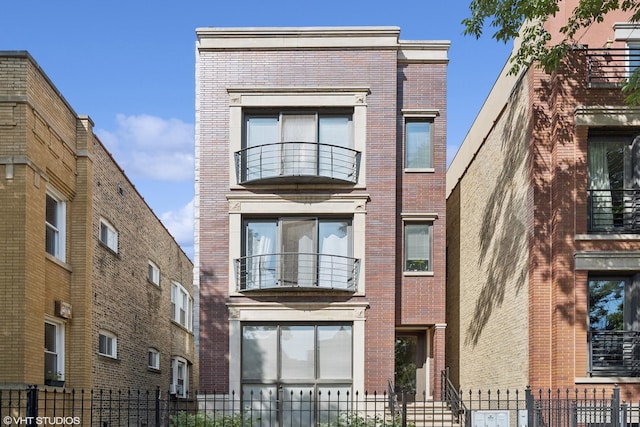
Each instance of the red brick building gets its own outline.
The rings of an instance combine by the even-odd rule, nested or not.
[[[403,363],[417,366],[395,382],[410,385],[430,397],[438,388],[440,370],[444,368],[445,322],[445,166],[447,41],[401,41],[396,27],[343,28],[202,28],[197,30],[196,97],[196,279],[200,288],[199,315],[200,382],[202,390],[231,391],[323,390],[386,391],[388,380],[394,381],[394,349],[397,341],[407,349]]]
[[[637,65],[640,30],[627,22],[629,15],[617,12],[585,30],[560,69],[549,75],[533,66],[514,76],[506,75],[510,64],[506,65],[447,172],[448,308],[447,364],[451,367],[454,382],[464,388],[513,387],[591,388],[608,389],[619,383],[622,399],[640,398],[640,284],[640,230],[636,203],[638,192],[638,136],[640,132],[640,110],[626,105],[620,87]],[[556,19],[547,24],[552,32],[576,4],[564,1]]]

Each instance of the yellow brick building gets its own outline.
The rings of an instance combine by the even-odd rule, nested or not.
[[[193,265],[93,132],[93,123],[89,117],[77,115],[30,55],[26,52],[0,52],[0,292],[5,307],[0,312],[0,387],[35,385],[72,388],[145,389],[159,387],[184,397],[197,388],[198,368],[193,331]]]

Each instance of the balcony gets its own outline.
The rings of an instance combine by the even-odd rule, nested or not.
[[[344,183],[355,184],[358,180],[361,152],[341,146],[314,142],[284,142],[261,145],[245,148],[235,153],[235,162],[237,179],[239,183],[244,184],[259,182],[296,183]]]
[[[640,50],[634,49],[621,49],[612,48],[608,49],[587,49],[588,83],[589,87],[619,87],[625,84],[628,78],[633,71],[640,66]]]
[[[247,291],[281,289],[290,290],[329,291],[337,291],[356,292],[359,272],[359,260],[345,256],[311,253],[274,253],[243,257],[235,260],[235,265],[238,291],[242,292]]]
[[[640,331],[593,330],[592,329],[589,333],[590,365],[590,375],[595,376],[613,376],[636,377],[640,376]]]
[[[626,233],[635,234],[640,233],[640,189],[624,189],[622,190],[588,190],[588,229],[591,232],[608,233]]]

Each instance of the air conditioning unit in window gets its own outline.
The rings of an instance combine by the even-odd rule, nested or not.
[[[169,389],[169,393],[172,395],[182,395],[183,393],[183,389],[182,385],[175,384],[171,384]]]

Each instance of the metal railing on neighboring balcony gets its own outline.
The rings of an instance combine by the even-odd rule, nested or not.
[[[313,182],[331,182],[335,181],[351,183],[357,183],[358,179],[361,153],[355,150],[341,146],[314,142],[281,142],[245,148],[235,153],[235,159],[237,179],[239,183],[247,183],[268,180],[286,182],[298,182],[302,179]]]
[[[589,333],[590,365],[590,374],[594,376],[617,376],[636,377],[640,376],[640,331],[591,330]]]
[[[594,87],[615,87],[623,85],[636,68],[640,67],[640,50],[631,50],[623,48],[610,48],[608,49],[586,49],[587,54],[588,82],[589,86]]]
[[[615,233],[640,233],[640,189],[624,189],[622,190],[588,190],[588,230],[592,232]]]
[[[357,291],[359,268],[359,259],[344,256],[312,253],[274,253],[243,257],[235,260],[237,286],[239,291],[276,289],[333,290],[353,292]]]

